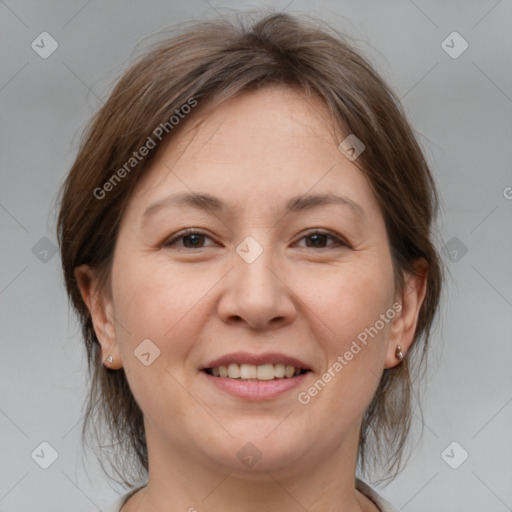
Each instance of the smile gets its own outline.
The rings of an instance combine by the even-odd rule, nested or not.
[[[311,370],[299,368],[290,365],[280,364],[265,364],[261,365],[230,363],[231,364],[218,366],[211,368],[206,368],[204,371],[210,375],[217,377],[241,380],[246,381],[268,381],[278,379],[289,379],[307,372]]]

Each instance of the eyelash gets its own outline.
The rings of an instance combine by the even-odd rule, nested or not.
[[[316,235],[324,235],[336,242],[330,246],[324,247],[320,247],[320,249],[326,249],[336,247],[349,247],[349,245],[343,240],[337,236],[327,231],[317,230],[319,229],[314,229],[303,234],[300,240]],[[176,246],[177,241],[193,234],[203,235],[204,236],[211,239],[211,237],[205,233],[197,229],[189,228],[184,231],[180,233],[172,238],[166,241],[163,245],[165,247],[171,247]],[[179,247],[179,249],[193,249],[195,248],[183,247]],[[200,247],[196,249],[202,249],[205,247]]]

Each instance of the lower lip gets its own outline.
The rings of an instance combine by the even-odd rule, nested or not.
[[[307,372],[296,377],[279,379],[264,381],[247,381],[213,376],[203,371],[200,371],[210,382],[221,390],[239,398],[256,401],[273,399],[299,386],[312,372]]]

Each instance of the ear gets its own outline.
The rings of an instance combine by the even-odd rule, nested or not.
[[[118,369],[122,367],[121,357],[117,342],[115,329],[112,300],[105,292],[101,292],[98,281],[99,281],[94,272],[88,265],[80,265],[73,270],[83,299],[91,315],[92,320],[96,336],[101,346],[102,352],[101,358],[104,364],[113,369]],[[108,361],[109,356],[112,356],[113,362]]]
[[[424,258],[418,258],[413,264],[414,272],[405,272],[404,276],[405,280],[404,292],[401,295],[396,297],[396,302],[401,304],[401,308],[397,313],[392,325],[388,342],[388,347],[386,359],[385,368],[391,368],[399,364],[400,360],[396,356],[396,348],[400,345],[404,358],[412,343],[416,330],[420,309],[425,297],[427,284],[428,264]]]

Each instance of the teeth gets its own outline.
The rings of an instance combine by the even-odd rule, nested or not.
[[[279,378],[283,378],[285,375],[285,365],[283,364],[275,364],[274,367],[275,377]]]
[[[301,369],[293,366],[281,364],[266,364],[258,366],[250,364],[242,364],[232,363],[227,366],[223,366],[215,367],[211,369],[214,376],[219,376],[225,378],[248,380],[256,379],[259,380],[269,380],[286,378],[290,378],[301,373]]]
[[[274,365],[272,364],[266,364],[257,367],[257,379],[260,380],[273,380],[275,376]]]
[[[295,368],[292,366],[287,366],[289,365],[285,366],[285,377],[289,378],[293,377],[295,372]]]
[[[228,365],[228,377],[233,379],[237,379],[240,378],[240,366],[237,364],[233,363]]]
[[[256,379],[257,377],[257,368],[255,365],[245,364],[241,364],[240,367],[240,378],[245,379]]]

